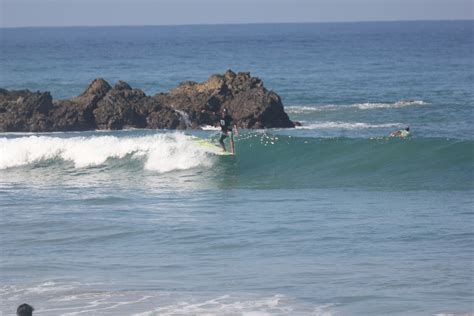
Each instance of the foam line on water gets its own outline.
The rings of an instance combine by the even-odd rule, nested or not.
[[[145,169],[154,171],[163,172],[188,169],[200,166],[209,166],[213,163],[209,155],[210,151],[200,147],[188,136],[181,133],[171,133],[148,136],[134,137],[100,136],[63,138],[51,136],[33,136],[14,138],[0,138],[0,169],[4,169],[32,164],[42,161],[54,159],[59,159],[72,162],[75,168],[82,168],[101,165],[111,158],[116,158],[120,159],[126,157],[143,160]]]
[[[427,102],[420,100],[403,100],[392,103],[370,103],[372,102],[349,104],[328,104],[322,105],[286,106],[285,111],[290,114],[303,114],[313,112],[332,111],[352,109],[368,110],[377,109],[387,109],[400,108],[412,106],[420,106],[428,104]]]
[[[404,126],[406,126],[401,123],[392,123],[372,124],[361,122],[352,122],[330,121],[314,122],[306,123],[303,121],[301,126],[295,127],[298,129],[355,129],[359,129],[382,128],[398,128]]]
[[[205,300],[201,300],[191,299],[187,301],[178,301],[158,307],[151,311],[133,314],[135,316],[168,315],[234,315],[257,316],[284,315],[313,315],[328,316],[332,315],[331,310],[333,304],[306,306],[299,306],[294,304],[294,302],[283,295],[276,294],[271,296],[257,297],[253,296],[247,297],[235,297],[231,295],[223,295],[216,298]]]
[[[243,315],[251,316],[286,315],[316,315],[327,316],[332,315],[337,304],[328,303],[324,304],[305,303],[284,295],[276,293],[257,294],[249,293],[240,293],[196,295],[186,293],[146,290],[128,291],[115,288],[113,284],[95,283],[79,283],[48,282],[41,284],[31,284],[0,286],[0,309],[4,311],[13,311],[17,306],[16,302],[20,300],[31,302],[38,314],[85,315],[93,314],[108,315],[133,315],[137,316],[162,315]]]

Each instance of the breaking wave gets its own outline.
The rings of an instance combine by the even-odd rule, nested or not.
[[[143,161],[145,169],[160,172],[164,172],[194,168],[200,166],[208,166],[212,165],[212,159],[209,155],[210,151],[198,146],[191,137],[178,133],[136,137],[97,136],[85,137],[73,137],[33,136],[14,138],[0,138],[1,153],[0,158],[0,170],[32,164],[44,161],[57,160],[72,162],[75,168],[82,168],[102,165],[109,159],[121,159],[126,157],[135,160]]]
[[[236,140],[237,155],[233,157],[218,157],[209,149],[201,147],[193,138],[182,133],[169,133],[141,136],[122,135],[118,136],[96,135],[86,137],[28,136],[12,138],[0,138],[0,169],[2,177],[8,177],[9,169],[21,171],[23,176],[28,176],[32,167],[39,172],[74,176],[82,174],[68,169],[101,166],[101,173],[109,174],[112,170],[125,180],[133,173],[140,177],[141,170],[163,173],[178,170],[191,170],[195,184],[201,186],[203,182],[249,188],[274,188],[347,187],[428,188],[472,189],[473,162],[472,141],[437,138],[423,138],[415,137],[403,140],[384,137],[371,139],[359,138],[318,138],[271,134],[267,130],[243,132]],[[317,128],[369,128],[393,126],[399,123],[372,125],[362,123],[322,122]],[[191,178],[182,178],[177,173],[173,181],[191,181]],[[84,173],[99,176],[95,168],[90,168]],[[217,142],[217,134],[209,140]]]

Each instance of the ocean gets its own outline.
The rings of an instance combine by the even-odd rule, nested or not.
[[[236,156],[216,156],[197,144],[193,136],[217,141],[219,131],[212,129],[178,131],[140,130],[43,133],[0,133],[0,315],[15,315],[16,307],[25,302],[35,306],[35,315],[441,315],[474,313],[474,114],[474,21],[430,21],[422,22],[394,22],[180,26],[30,28],[0,28],[0,88],[51,91],[54,98],[63,99],[79,95],[93,78],[102,77],[112,84],[121,79],[151,95],[171,89],[183,80],[203,81],[212,74],[228,70],[249,71],[280,95],[290,118],[303,124],[293,129],[241,130],[236,140]],[[390,132],[410,126],[412,133],[408,139],[387,138]]]

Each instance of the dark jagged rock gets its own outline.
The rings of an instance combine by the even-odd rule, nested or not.
[[[114,88],[117,90],[132,90],[131,86],[127,83],[121,80],[119,80],[115,86]]]
[[[97,78],[92,81],[89,85],[87,89],[79,96],[79,98],[84,97],[96,97],[101,98],[105,96],[112,88],[109,84],[108,82],[101,78]]]
[[[148,115],[147,119],[147,123],[146,127],[153,129],[186,129],[186,124],[182,117],[174,110],[167,108],[165,108],[159,112],[152,112]]]
[[[65,100],[55,101],[55,106],[54,110],[51,114],[54,122],[54,130],[65,131],[77,131],[98,129],[93,112],[97,107],[98,102],[113,88],[103,79],[99,78],[92,81],[86,90],[80,95],[69,100]]]
[[[223,75],[212,75],[207,81],[200,83],[185,81],[168,93],[159,93],[150,98],[141,90],[132,88],[127,82],[119,81],[113,88],[103,79],[94,79],[82,94],[69,100],[53,100],[49,92],[32,92],[28,90],[11,91],[0,89],[0,131],[29,131],[33,132],[50,131],[76,131],[101,129],[145,128],[162,129],[174,129],[197,128],[202,125],[214,125],[218,120],[218,112],[223,108],[227,108],[240,127],[246,128],[295,127],[285,112],[280,98],[275,92],[267,90],[259,78],[251,77],[249,73],[235,73],[229,70]]]
[[[187,113],[192,123],[193,127],[206,124],[215,124],[219,118],[213,113],[220,111],[220,109],[225,108],[229,110],[233,118],[237,121],[239,126],[243,128],[262,128],[285,127],[294,127],[294,123],[289,118],[285,112],[280,98],[275,92],[267,90],[260,79],[255,77],[251,77],[249,72],[237,74],[229,70],[223,75],[212,75],[207,81],[200,83],[189,81],[181,83],[178,87],[170,91],[165,102],[174,108],[179,109]]]
[[[98,129],[121,129],[131,127],[143,128],[146,127],[146,117],[141,113],[142,99],[146,97],[142,90],[115,89],[111,90],[98,102],[97,107],[93,112]]]
[[[52,98],[49,92],[30,92],[29,90],[13,91],[9,91],[2,89],[0,91],[0,131],[29,132],[52,131],[52,121],[49,113],[53,108]]]

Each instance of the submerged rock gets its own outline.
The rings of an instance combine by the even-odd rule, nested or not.
[[[30,132],[67,131],[78,131],[100,129],[148,128],[157,129],[174,129],[197,128],[202,125],[215,125],[219,118],[218,112],[223,108],[227,108],[240,128],[252,128],[294,127],[295,125],[285,112],[280,98],[275,92],[267,90],[259,78],[251,77],[249,73],[235,73],[229,70],[223,75],[213,75],[207,80],[201,83],[189,81],[183,82],[168,93],[159,93],[152,97],[148,96],[140,89],[134,89],[126,82],[120,81],[113,87],[106,81],[100,78],[93,80],[83,93],[76,97],[66,100],[53,100],[49,92],[32,92],[28,90],[10,91],[0,88],[0,131]]]

